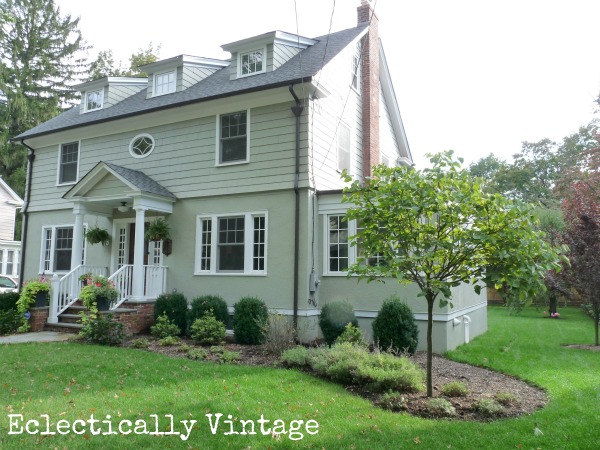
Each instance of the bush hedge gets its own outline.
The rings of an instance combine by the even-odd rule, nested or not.
[[[190,327],[190,335],[193,340],[201,345],[217,345],[225,338],[226,332],[225,325],[210,313],[209,309],[203,317],[196,319]]]
[[[166,315],[168,319],[178,326],[181,332],[185,331],[187,328],[188,303],[186,297],[181,293],[173,293],[169,294],[161,294],[156,300],[154,312],[154,317],[155,321],[162,315]]]
[[[234,304],[233,329],[236,341],[241,344],[262,344],[265,339],[265,330],[267,329],[268,317],[268,310],[266,304],[260,299],[253,297],[244,297]]]
[[[350,303],[343,301],[334,301],[323,306],[319,320],[319,324],[325,340],[329,346],[333,345],[337,338],[344,332],[346,325],[350,323],[358,328],[358,322],[355,315],[353,307]]]
[[[120,345],[123,343],[125,336],[125,329],[122,323],[114,321],[109,313],[108,315],[99,314],[96,318],[90,319],[82,328],[79,335],[88,343],[103,345],[116,346]]]
[[[7,292],[3,293],[0,293],[0,311],[18,310],[16,304],[19,298],[19,294],[16,292]]]
[[[16,333],[23,322],[23,318],[22,314],[15,309],[8,309],[6,310],[0,310],[0,335],[11,334]]]
[[[372,325],[374,342],[383,350],[394,349],[392,350],[406,351],[414,355],[418,342],[418,329],[412,312],[409,306],[402,302],[400,298],[396,296],[392,296],[385,300],[377,316]]]
[[[218,320],[223,323],[226,328],[229,322],[229,316],[227,304],[223,298],[217,295],[205,295],[193,299],[191,305],[188,317],[188,324],[193,324],[198,319],[204,317],[205,313],[212,310],[212,315]]]

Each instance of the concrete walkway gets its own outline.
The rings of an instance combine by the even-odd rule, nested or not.
[[[0,345],[5,344],[36,342],[45,342],[64,341],[76,338],[77,334],[55,332],[51,331],[44,331],[42,332],[34,332],[5,336],[0,336]]]

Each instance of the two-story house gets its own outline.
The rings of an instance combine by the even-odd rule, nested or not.
[[[231,56],[229,61],[182,55],[143,66],[148,78],[104,78],[80,84],[82,104],[14,138],[30,150],[25,216],[24,278],[43,273],[56,276],[49,320],[53,324],[79,293],[78,275],[88,272],[109,274],[119,288],[124,305],[150,301],[162,292],[181,291],[190,299],[203,294],[221,294],[231,307],[241,296],[252,295],[264,300],[269,308],[294,317],[305,340],[317,336],[320,305],[343,298],[353,304],[366,334],[383,300],[394,292],[408,301],[424,331],[427,308],[414,287],[400,287],[394,280],[366,285],[346,276],[346,269],[358,256],[348,240],[357,224],[343,220],[347,205],[341,203],[342,169],[358,177],[368,177],[374,164],[413,164],[378,31],[378,20],[369,1],[361,0],[356,27],[311,39],[277,30],[222,46]],[[441,308],[435,315],[436,352],[451,348],[486,330],[486,300],[466,289],[456,289],[453,309]],[[145,225],[161,217],[171,226],[172,242],[149,242],[144,239]],[[113,238],[109,246],[85,244],[84,229],[95,225],[109,230]]]
[[[23,201],[5,181],[0,176],[0,275],[4,275],[14,280],[19,277],[19,266],[21,246],[21,241],[15,241],[16,210],[22,207]],[[7,281],[10,286],[10,280]]]

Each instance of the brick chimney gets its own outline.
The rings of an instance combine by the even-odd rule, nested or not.
[[[378,19],[373,10],[371,0],[361,0],[361,5],[357,8],[358,24],[370,24],[369,29],[364,41],[361,63],[362,68],[361,79],[362,109],[363,147],[363,177],[370,177],[372,173],[372,166],[380,163],[379,134],[379,117],[380,95],[379,69],[380,65],[379,50]]]

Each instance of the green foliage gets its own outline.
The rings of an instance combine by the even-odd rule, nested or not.
[[[50,281],[44,276],[28,280],[23,285],[17,304],[17,308],[19,312],[23,313],[29,309],[35,302],[36,296],[39,292],[43,292],[50,293]]]
[[[427,401],[425,407],[428,413],[433,417],[451,417],[456,415],[456,411],[453,405],[447,400],[443,398],[432,398]]]
[[[4,293],[0,293],[0,311],[17,310],[17,302],[19,299],[19,293],[15,292],[6,292]]]
[[[188,323],[192,324],[195,320],[204,316],[206,312],[211,311],[212,315],[226,326],[228,325],[229,317],[227,304],[223,298],[217,295],[203,295],[192,300],[191,307],[188,318]]]
[[[358,322],[355,315],[353,307],[350,303],[343,301],[336,301],[325,304],[322,308],[319,320],[319,324],[325,340],[328,345],[332,345],[335,341],[344,331],[347,324],[351,324],[358,327]]]
[[[130,343],[130,347],[135,348],[142,349],[146,349],[149,347],[150,343],[148,339],[144,338],[139,338],[132,340]]]
[[[391,390],[403,392],[417,392],[422,388],[423,376],[421,369],[404,357],[398,357],[388,353],[371,353],[364,347],[346,343],[336,344],[331,347],[321,347],[301,350],[301,346],[287,351],[282,356],[282,361],[288,365],[301,367],[307,365],[317,374],[336,382],[344,384],[354,384],[368,387],[372,392],[385,392]]]
[[[341,335],[336,338],[335,342],[336,344],[347,343],[357,345],[366,345],[363,336],[361,329],[357,326],[349,322],[345,327]]]
[[[229,364],[238,361],[240,358],[240,352],[234,351],[224,351],[220,356],[219,362],[223,364]]]
[[[215,345],[220,343],[225,337],[226,332],[225,325],[213,316],[212,316],[210,311],[207,311],[203,317],[195,320],[190,328],[190,335],[192,339],[201,345]]]
[[[225,350],[223,346],[214,345],[216,346],[210,346],[210,352],[214,354],[223,354],[223,353]]]
[[[368,185],[344,173],[344,181],[353,183],[344,190],[343,201],[351,203],[345,218],[360,222],[361,228],[350,239],[352,246],[360,243],[363,256],[349,268],[349,272],[369,281],[379,280],[383,277],[391,277],[404,284],[416,283],[427,302],[428,314],[427,340],[428,344],[427,373],[427,395],[433,396],[431,373],[432,356],[433,305],[439,296],[439,306],[453,305],[451,289],[465,283],[472,284],[478,294],[482,285],[507,286],[521,298],[527,298],[545,289],[544,278],[546,271],[561,268],[559,252],[546,242],[544,233],[538,230],[531,206],[497,194],[483,192],[481,181],[470,176],[461,166],[462,160],[454,158],[452,150],[431,156],[431,167],[418,171],[410,167],[375,167]],[[373,255],[379,255],[387,264],[375,265],[364,264]]]
[[[151,326],[150,329],[151,335],[160,338],[179,336],[181,334],[181,330],[174,322],[170,320],[166,314],[163,314],[156,319],[155,325]]]
[[[170,226],[165,220],[161,218],[157,218],[155,221],[150,223],[147,227],[145,234],[145,239],[153,241],[159,241],[171,238],[170,237]]]
[[[387,409],[393,411],[401,411],[406,410],[407,400],[402,393],[396,392],[388,392],[381,395],[378,399],[376,403],[379,406],[384,409]]]
[[[291,367],[303,367],[309,365],[309,352],[307,348],[303,346],[297,346],[283,352],[281,356],[281,361],[285,364]]]
[[[88,243],[92,245],[99,244],[106,245],[110,244],[111,234],[105,229],[100,228],[97,226],[88,228],[85,233],[85,237]]]
[[[463,397],[467,395],[469,391],[466,385],[459,381],[454,382],[450,382],[443,385],[441,389],[442,394],[449,397]]]
[[[181,340],[179,337],[170,335],[164,337],[158,341],[159,346],[173,346],[179,344]]]
[[[181,331],[187,330],[187,325],[188,303],[186,297],[180,293],[172,293],[170,294],[163,294],[158,297],[155,303],[154,315],[155,319],[164,314],[179,327]]]
[[[498,402],[493,399],[482,399],[475,403],[474,408],[475,409],[484,415],[490,417],[497,416],[503,412],[503,407]]]
[[[262,344],[265,339],[265,325],[269,319],[268,310],[263,300],[253,297],[244,297],[234,305],[233,328],[234,334],[237,342],[241,344]]]
[[[179,347],[179,351],[186,353],[188,353],[191,349],[192,347],[190,345],[186,344],[181,344]]]
[[[103,298],[111,302],[113,302],[117,300],[119,296],[119,292],[116,288],[114,283],[106,277],[98,275],[94,275],[88,279],[88,284],[81,289],[79,297],[83,304],[89,308],[97,308],[97,302],[99,298]]]
[[[22,314],[15,309],[0,309],[0,335],[10,334],[15,333],[23,322],[23,318]]]
[[[295,345],[296,331],[290,317],[276,312],[269,314],[269,319],[264,328],[265,337],[265,341],[264,345],[267,352],[276,355],[280,355],[286,350]]]
[[[509,406],[518,403],[519,399],[517,395],[509,392],[501,392],[495,395],[495,400],[500,404],[505,406]]]
[[[123,343],[125,336],[125,328],[122,323],[114,321],[109,313],[108,315],[99,314],[98,316],[89,320],[83,325],[79,334],[86,343],[113,346],[117,346]]]
[[[189,359],[196,360],[205,360],[208,356],[208,351],[202,348],[192,348],[187,352],[187,356]]]
[[[96,59],[90,64],[88,80],[89,81],[109,76],[114,77],[146,77],[147,73],[140,71],[140,66],[157,61],[157,57],[160,50],[160,45],[156,46],[155,48],[151,41],[146,50],[140,48],[137,53],[132,54],[129,59],[129,69],[123,68],[120,60],[117,65],[114,60],[113,50],[108,50],[100,51]]]
[[[402,302],[400,298],[396,296],[392,296],[385,300],[376,318],[372,324],[374,341],[381,349],[386,350],[390,349],[409,352],[408,353],[414,354],[416,350],[418,342],[418,329],[412,312],[409,306]]]

